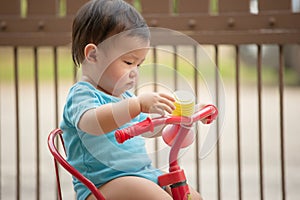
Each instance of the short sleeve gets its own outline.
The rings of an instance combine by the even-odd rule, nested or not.
[[[64,117],[67,118],[68,122],[78,129],[78,123],[81,117],[86,111],[90,109],[95,108],[101,105],[101,103],[95,91],[90,88],[89,86],[82,85],[78,85],[73,87],[70,91],[64,110]]]

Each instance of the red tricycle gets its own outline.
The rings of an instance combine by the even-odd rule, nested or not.
[[[162,136],[164,140],[167,144],[171,146],[169,157],[169,173],[164,174],[158,177],[158,182],[160,186],[165,186],[169,185],[171,189],[174,200],[187,200],[191,199],[189,189],[186,180],[185,174],[178,164],[178,156],[180,149],[189,145],[193,142],[193,137],[189,136],[192,131],[191,129],[194,122],[201,121],[205,124],[209,124],[217,117],[218,113],[217,108],[213,105],[206,105],[189,117],[181,116],[169,116],[169,115],[156,118],[153,119],[149,118],[130,127],[120,130],[116,130],[115,136],[118,142],[122,143],[131,138],[142,134],[150,131],[152,132],[154,131],[154,127],[162,125],[167,125],[162,132]]]

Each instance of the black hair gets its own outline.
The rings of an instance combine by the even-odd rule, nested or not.
[[[72,57],[74,62],[77,67],[82,63],[85,58],[84,53],[84,49],[87,44],[92,43],[98,45],[106,39],[121,32],[126,31],[130,31],[130,36],[138,36],[144,39],[149,39],[150,35],[147,24],[141,15],[134,7],[122,0],[91,0],[81,7],[77,13],[73,22],[72,37]]]

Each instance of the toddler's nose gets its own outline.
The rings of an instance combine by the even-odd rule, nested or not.
[[[130,78],[134,78],[138,76],[139,72],[138,73],[138,68],[136,67],[130,71],[129,76]]]

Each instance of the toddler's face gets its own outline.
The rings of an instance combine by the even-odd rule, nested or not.
[[[134,43],[138,41],[133,40],[125,45],[120,45],[121,49],[110,48],[105,54],[107,55],[106,59],[114,61],[108,62],[106,68],[99,79],[98,86],[106,92],[114,96],[118,97],[127,90],[132,89],[137,82],[139,73],[138,68],[143,62],[149,50],[149,42],[144,41],[142,46],[140,40],[138,45],[134,46]],[[117,59],[110,59],[111,55],[112,56]],[[111,52],[109,51],[114,51],[113,53]]]

